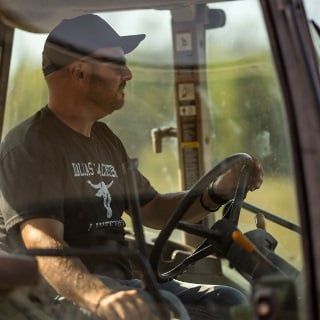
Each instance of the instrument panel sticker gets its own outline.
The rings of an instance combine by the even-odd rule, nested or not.
[[[179,107],[179,115],[182,116],[195,116],[196,114],[196,106],[194,105],[183,105]]]
[[[179,101],[195,100],[195,93],[194,84],[192,83],[180,83],[178,86],[178,93]]]
[[[176,51],[191,51],[192,49],[192,37],[191,33],[177,33],[176,36]]]
[[[188,189],[192,187],[198,180],[200,175],[199,160],[199,149],[197,148],[184,148],[183,151],[183,155],[184,177],[184,182],[186,189]]]

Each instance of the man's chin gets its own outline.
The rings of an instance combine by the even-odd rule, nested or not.
[[[114,110],[119,110],[123,108],[124,104],[124,100],[123,99],[120,103],[115,106]]]

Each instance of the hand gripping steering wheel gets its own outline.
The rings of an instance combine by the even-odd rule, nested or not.
[[[150,255],[150,263],[159,281],[168,281],[186,270],[189,265],[215,252],[223,255],[232,243],[232,233],[236,229],[238,222],[243,200],[246,196],[248,177],[254,161],[250,155],[243,153],[238,153],[227,158],[222,161],[200,179],[194,185],[185,195],[181,200],[160,232],[156,240]],[[199,224],[192,224],[180,221],[187,210],[191,205],[202,193],[207,186],[234,165],[240,163],[242,164],[234,197],[230,202],[223,218],[215,223],[211,229]],[[206,239],[196,250],[175,267],[170,270],[163,273],[159,272],[159,263],[164,247],[171,235],[174,229],[179,229],[202,237]]]

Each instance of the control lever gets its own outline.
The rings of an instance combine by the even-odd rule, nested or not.
[[[161,128],[155,128],[151,130],[152,143],[153,147],[153,151],[156,153],[161,153],[162,151],[162,139],[166,137],[175,137],[177,136],[177,132],[176,128],[170,127],[168,128],[159,129]]]
[[[258,229],[262,229],[266,231],[266,222],[265,217],[263,213],[257,213],[255,217],[255,222],[256,226]]]

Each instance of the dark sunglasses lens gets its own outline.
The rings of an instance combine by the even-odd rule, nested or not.
[[[99,61],[97,62],[106,63],[112,63],[122,66],[126,65],[126,60],[123,58],[112,58],[103,57],[99,58],[95,58],[93,59]]]

